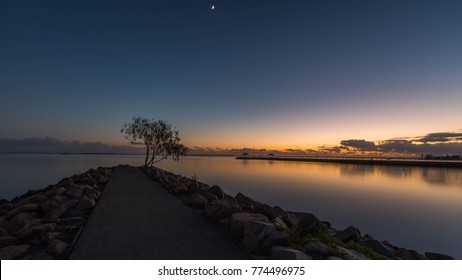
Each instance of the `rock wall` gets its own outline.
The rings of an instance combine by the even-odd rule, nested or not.
[[[25,194],[10,201],[1,200],[0,205],[0,259],[66,259],[78,235],[101,195],[104,187],[111,175],[112,168],[97,168],[62,180],[57,184],[40,190],[30,191]]]
[[[443,259],[448,260],[454,258],[443,254],[427,252],[423,254],[416,251],[396,246],[386,241],[380,241],[367,234],[363,236],[358,228],[351,226],[341,230],[332,228],[330,223],[320,220],[311,213],[297,213],[284,210],[277,206],[271,206],[254,200],[240,193],[233,197],[227,194],[218,186],[209,186],[193,179],[171,173],[154,167],[144,169],[145,173],[183,201],[223,229],[230,237],[237,241],[254,257],[258,259],[300,259],[307,260],[318,259],[323,260],[348,259],[352,260],[385,259],[419,260],[424,259]]]

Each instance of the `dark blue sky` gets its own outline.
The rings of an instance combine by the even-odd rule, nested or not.
[[[107,143],[125,143],[119,128],[134,115],[166,120],[179,128],[186,144],[210,147],[311,147],[323,144],[337,144],[343,139],[383,140],[399,136],[418,136],[433,132],[454,131],[462,128],[462,30],[462,1],[292,1],[288,0],[148,1],[36,1],[2,0],[0,4],[0,128],[0,138],[53,137],[65,140],[100,141]],[[213,12],[209,7],[213,4],[217,7]]]

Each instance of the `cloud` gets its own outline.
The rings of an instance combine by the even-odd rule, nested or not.
[[[376,146],[374,142],[370,141],[354,139],[349,139],[351,140],[344,140],[340,142],[341,145],[347,147],[351,147],[359,150],[360,151],[374,151],[376,148]]]
[[[18,139],[0,139],[0,153],[105,153],[128,154],[137,154],[143,152],[143,149],[132,147],[134,146],[113,146],[98,142],[62,141],[58,139],[49,137],[30,137],[32,138]]]
[[[424,136],[411,138],[397,138],[380,141],[376,143],[371,141],[354,139],[350,140],[344,140],[339,143],[343,146],[351,148],[363,152],[379,152],[387,154],[414,154],[416,155],[425,154],[444,155],[449,154],[458,155],[462,154],[462,133],[446,132],[441,132],[437,133],[431,133]]]
[[[424,143],[444,143],[448,142],[461,141],[462,139],[462,133],[444,132],[440,132],[438,133],[431,133],[424,136],[419,139],[416,139],[416,141]]]

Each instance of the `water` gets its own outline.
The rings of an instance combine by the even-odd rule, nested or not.
[[[432,251],[446,253],[462,260],[462,189],[462,169],[353,165],[347,164],[300,162],[236,160],[232,157],[186,157],[178,162],[164,161],[157,164],[160,168],[190,177],[196,176],[205,183],[219,185],[228,193],[234,195],[240,192],[257,200],[273,205],[278,205],[284,209],[294,211],[311,212],[339,229],[352,225],[380,240],[388,240],[394,244],[421,251]],[[100,166],[111,166],[119,164],[141,165],[143,158],[138,156],[40,155],[0,155],[0,193],[3,198],[10,198],[23,193],[28,189],[40,188],[56,182],[62,178]]]

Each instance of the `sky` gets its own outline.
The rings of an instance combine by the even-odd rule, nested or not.
[[[386,145],[409,145],[396,147],[402,151],[446,153],[462,153],[461,137],[462,129],[462,1],[392,0],[273,0],[83,1],[45,1],[0,0],[0,152],[14,149],[34,150],[39,144],[72,147],[117,146],[129,144],[120,132],[121,126],[135,116],[165,120],[177,128],[184,144],[197,150],[224,149],[250,149],[341,152],[346,150],[363,151],[365,142],[368,151],[380,151]],[[419,141],[445,132],[446,138],[434,137],[432,142]]]

